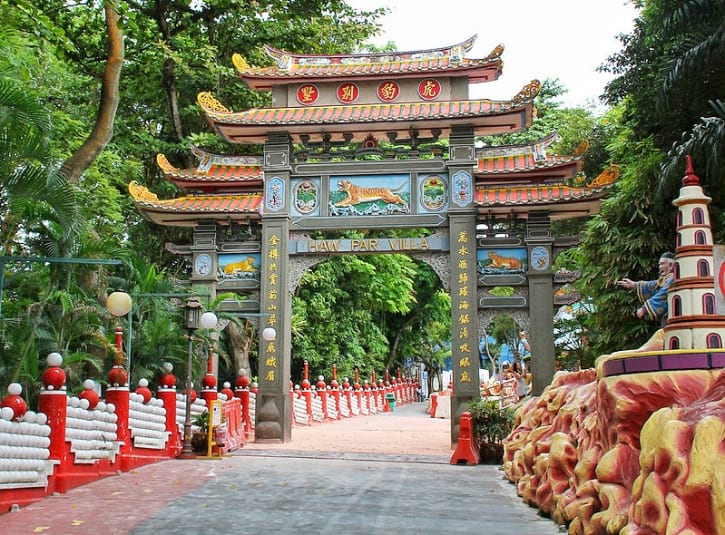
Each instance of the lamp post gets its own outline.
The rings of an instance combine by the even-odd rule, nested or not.
[[[127,315],[131,311],[132,305],[132,300],[128,293],[117,291],[112,293],[108,296],[106,306],[108,311],[114,316],[118,318]],[[122,344],[123,330],[119,324],[115,330],[116,357],[114,359],[114,368],[119,368],[116,371],[122,372],[122,366],[123,348]],[[123,379],[123,373],[119,373],[117,378],[121,387],[129,379],[127,374],[125,382]],[[128,353],[127,358],[128,373],[130,374],[130,361],[131,355]]]
[[[192,375],[193,349],[193,337],[196,330],[200,327],[207,329],[215,327],[217,323],[217,318],[215,314],[211,312],[201,313],[201,304],[198,298],[190,297],[185,306],[185,326],[188,332],[189,340],[187,366],[185,412],[183,444],[180,458],[185,459],[195,458],[191,443],[191,397]]]

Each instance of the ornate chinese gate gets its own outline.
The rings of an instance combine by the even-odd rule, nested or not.
[[[592,186],[573,187],[566,184],[581,169],[578,157],[547,156],[546,150],[554,135],[528,146],[476,148],[476,137],[523,130],[530,125],[539,82],[532,82],[510,101],[468,100],[468,83],[494,80],[502,73],[501,46],[480,61],[464,57],[474,39],[450,47],[408,53],[324,56],[296,55],[268,48],[276,67],[252,68],[238,55],[233,60],[243,80],[254,89],[272,91],[272,108],[233,113],[205,92],[198,99],[216,133],[232,143],[263,143],[262,158],[213,155],[194,149],[201,162],[196,169],[178,170],[160,154],[158,163],[168,178],[191,193],[185,197],[163,201],[135,182],[129,187],[140,212],[157,224],[194,226],[193,245],[172,248],[193,262],[192,283],[211,292],[234,291],[253,295],[251,310],[229,302],[229,310],[261,313],[260,327],[272,327],[278,332],[275,340],[260,339],[256,438],[289,441],[291,436],[289,385],[291,353],[291,295],[304,270],[329,255],[405,253],[431,264],[450,293],[454,395],[452,403],[452,442],[457,441],[459,416],[479,393],[479,341],[494,310],[514,311],[530,331],[534,393],[542,391],[554,374],[553,314],[554,274],[550,266],[558,244],[551,232],[551,219],[592,214],[612,180],[598,178]],[[311,239],[308,232],[369,229],[382,237],[361,240]],[[434,229],[432,237],[402,239],[385,236],[385,230],[402,228]],[[494,297],[486,290],[503,285],[517,288],[513,297]]]

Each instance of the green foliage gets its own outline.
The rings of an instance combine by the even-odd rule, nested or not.
[[[522,328],[510,314],[495,314],[486,329],[486,332],[495,339],[496,343],[500,345],[507,344],[517,361],[520,357],[519,348],[519,336]]]
[[[198,429],[198,432],[204,433],[208,433],[209,423],[209,412],[206,410],[201,413],[195,415],[192,421],[192,425]]]
[[[638,346],[649,338],[657,325],[634,319],[631,313],[637,306],[634,294],[615,289],[614,281],[623,277],[648,280],[656,277],[656,263],[662,251],[675,249],[675,211],[671,203],[678,193],[686,153],[693,154],[695,169],[707,170],[700,177],[713,201],[710,208],[714,232],[722,237],[724,181],[722,168],[723,112],[714,100],[725,94],[725,55],[722,48],[723,2],[707,0],[649,0],[644,3],[633,34],[622,37],[623,49],[611,57],[603,70],[619,75],[607,86],[606,97],[610,104],[620,103],[611,113],[620,126],[607,148],[612,160],[621,165],[623,171],[614,194],[603,203],[601,212],[587,223],[579,258],[583,276],[575,285],[585,298],[591,297],[597,313],[584,315],[581,319],[588,339],[585,360],[591,363],[599,354]]]
[[[515,289],[510,286],[501,286],[492,288],[489,292],[490,295],[500,297],[509,297],[515,294]]]
[[[471,413],[473,420],[473,433],[480,443],[487,444],[500,444],[510,434],[513,429],[515,418],[515,410],[511,407],[501,409],[497,400],[491,400],[482,398],[472,400],[468,409]]]

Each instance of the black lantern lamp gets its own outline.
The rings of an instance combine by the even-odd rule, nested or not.
[[[198,328],[201,314],[201,303],[197,297],[190,297],[187,301],[185,307],[185,327],[190,332],[190,336]]]
[[[193,341],[194,333],[198,327],[201,313],[201,303],[197,297],[190,297],[187,301],[185,307],[185,326],[188,331],[189,340],[188,349],[186,386],[184,427],[182,452],[180,458],[185,459],[190,459],[195,457],[192,446],[191,439],[191,399],[192,377]]]

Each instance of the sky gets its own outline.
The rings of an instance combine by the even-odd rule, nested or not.
[[[447,0],[439,2],[423,0],[347,0],[348,4],[358,9],[370,10],[379,7],[389,7],[391,13],[382,19],[382,34],[371,41],[380,46],[392,40],[399,51],[444,47],[461,42],[475,34],[479,36],[474,47],[466,56],[470,58],[485,58],[498,44],[504,44],[503,72],[497,81],[471,85],[470,98],[510,99],[533,79],[558,78],[567,91],[559,101],[568,106],[600,106],[598,98],[611,75],[596,72],[596,68],[605,62],[608,56],[622,49],[616,35],[631,32],[637,12],[627,0]]]

